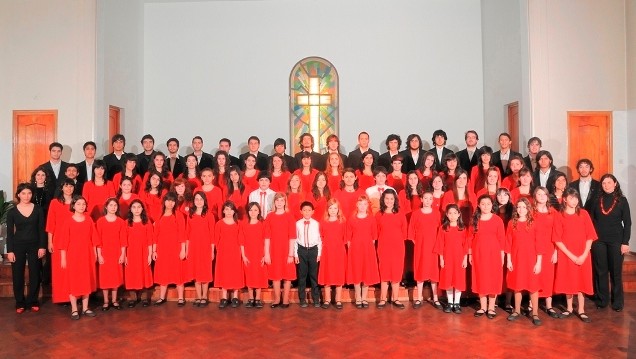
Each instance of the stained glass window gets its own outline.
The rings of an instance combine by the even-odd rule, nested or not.
[[[334,66],[328,61],[319,57],[308,57],[298,62],[293,68],[290,75],[290,95],[291,153],[294,154],[300,151],[299,140],[300,136],[305,133],[310,133],[314,139],[314,151],[321,153],[326,152],[326,138],[333,134],[338,134],[338,75]]]

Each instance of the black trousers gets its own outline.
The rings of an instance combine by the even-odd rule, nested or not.
[[[298,253],[299,263],[297,264],[298,290],[299,300],[302,301],[306,300],[306,294],[307,278],[309,278],[311,289],[312,300],[317,303],[320,299],[320,290],[317,283],[318,265],[317,259],[318,251],[318,247],[314,246],[308,248],[298,245]]]
[[[30,245],[16,244],[14,248],[15,261],[12,265],[13,289],[14,295],[16,302],[16,308],[29,308],[32,306],[39,306],[38,300],[40,287],[40,281],[41,261],[38,257],[38,245],[34,244]],[[24,294],[25,280],[25,268],[28,259],[29,269],[29,284],[26,299]]]
[[[621,242],[605,242],[598,240],[593,242],[591,250],[593,269],[593,281],[596,305],[604,307],[611,303],[612,307],[617,308],[623,308],[624,302],[624,297],[622,275],[623,256],[621,253]],[[610,281],[611,283],[611,297],[610,294]]]

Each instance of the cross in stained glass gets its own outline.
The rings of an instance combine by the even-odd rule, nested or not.
[[[308,94],[298,95],[296,100],[298,105],[309,107],[309,133],[317,140],[320,136],[320,106],[329,106],[332,102],[331,94],[327,93],[321,93],[320,78],[316,77],[309,77],[309,89]],[[314,151],[319,151],[319,145],[318,141],[315,141],[314,146]]]

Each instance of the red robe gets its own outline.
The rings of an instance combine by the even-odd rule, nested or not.
[[[394,177],[393,173],[389,173],[387,176],[387,180],[386,181],[387,185],[395,189],[396,193],[400,193],[400,191],[404,190],[405,187],[407,182],[407,178],[406,174],[401,173],[401,177],[398,178]]]
[[[185,220],[179,212],[175,214],[167,216],[163,215],[154,223],[154,239],[153,243],[156,247],[157,258],[155,262],[154,273],[154,277],[155,283],[163,286],[171,284],[181,285],[188,281],[186,261],[180,259],[181,246],[185,241]]]
[[[504,250],[505,242],[505,232],[503,222],[499,217],[493,214],[489,220],[479,220],[478,228],[478,232],[474,233],[473,225],[469,226],[470,230],[472,254],[472,291],[480,296],[491,295],[496,295],[501,293],[503,284],[503,264],[501,254]]]
[[[290,241],[295,240],[296,236],[296,232],[295,225],[296,221],[289,211],[282,214],[278,214],[274,211],[269,213],[265,220],[265,238],[270,238],[270,255],[271,263],[268,267],[268,275],[270,280],[296,280],[296,265],[287,263],[288,257],[290,253]]]
[[[381,281],[400,282],[402,279],[404,267],[405,246],[404,242],[407,237],[407,222],[404,213],[387,213],[379,212],[375,215],[378,228],[378,244],[377,249],[380,277]]]
[[[60,234],[65,222],[69,220],[72,215],[68,205],[63,203],[56,199],[50,201],[46,224],[46,232],[52,234],[53,253],[51,253],[52,289],[52,303],[63,303],[69,301],[68,292],[68,281],[66,277],[67,271],[61,268],[60,244],[61,239]]]
[[[359,188],[360,189],[364,191],[368,188],[374,185],[375,185],[375,178],[371,175],[366,175],[360,170],[356,170],[356,174]]]
[[[259,188],[259,184],[257,179],[259,174],[259,170],[256,170],[254,176],[248,177],[244,175],[242,178],[242,181],[245,187],[245,192],[250,193],[254,190],[258,189]],[[270,186],[271,188],[271,183]]]
[[[153,226],[149,220],[148,223],[144,224],[140,222],[133,222],[131,227],[127,225],[127,240],[126,263],[124,270],[124,280],[126,289],[131,290],[140,290],[146,288],[151,288],[154,283],[150,265],[148,261],[149,255],[149,247],[152,245],[154,236],[153,230]]]
[[[345,242],[346,222],[332,221],[324,220],[320,222],[320,230],[322,242],[322,251],[317,282],[321,285],[333,285],[340,286],[345,284],[345,274],[347,266],[347,262]]]
[[[308,197],[309,202],[313,203],[314,209],[314,213],[312,217],[314,219],[318,221],[320,221],[324,218],[327,208],[326,209],[327,202],[327,198],[323,196],[316,199],[314,197],[312,193]]]
[[[203,191],[206,196],[208,208],[208,213],[214,214],[216,222],[223,217],[222,212],[224,200],[223,200],[225,192],[218,186],[214,186],[210,191],[205,192],[201,186],[197,188],[192,192],[194,193],[198,191]]]
[[[484,171],[481,179],[479,179],[479,169],[480,171],[479,165],[472,167],[470,174],[470,187],[474,193],[478,193],[482,189],[485,187],[486,180],[487,176],[486,175],[488,168]],[[501,174],[499,168],[495,167],[500,178],[501,180]],[[480,195],[475,195],[478,197]]]
[[[244,245],[244,236],[241,228],[238,223],[228,224],[221,220],[215,226],[214,244],[215,243],[217,252],[215,264],[215,279],[214,286],[225,289],[239,289],[245,286],[243,266],[240,246]]]
[[[401,190],[398,195],[400,211],[401,212],[406,214],[417,211],[422,208],[422,204],[421,197],[417,195],[413,195],[410,200],[407,198],[405,190]]]
[[[155,222],[161,217],[163,209],[162,208],[162,200],[167,192],[164,188],[159,195],[151,194],[145,191],[140,191],[139,195],[139,199],[143,202],[146,213],[151,222]]]
[[[244,236],[244,248],[246,256],[250,262],[246,265],[244,265],[245,275],[245,283],[248,288],[268,288],[268,279],[267,266],[261,263],[264,256],[265,225],[263,221],[260,221],[254,224],[250,224],[247,220],[241,222],[242,229]]]
[[[528,199],[531,205],[535,202],[532,196],[531,192],[528,194],[521,194],[518,186],[510,191],[510,199],[513,205],[517,205],[516,204],[520,198],[524,198]]]
[[[62,270],[67,281],[67,302],[69,294],[78,297],[88,295],[96,290],[96,267],[95,244],[94,221],[87,214],[82,222],[78,222],[71,217],[64,223],[63,227],[60,231],[60,241],[59,250],[66,250],[66,268]]]
[[[239,220],[243,220],[246,216],[246,207],[248,203],[249,194],[252,192],[247,190],[249,188],[245,188],[243,193],[236,189],[231,193],[233,194],[228,195],[227,199],[233,202],[237,209],[237,215]]]
[[[107,199],[115,196],[115,192],[111,184],[108,182],[101,186],[96,186],[93,181],[88,181],[83,184],[82,196],[86,199],[87,205],[86,213],[90,215],[94,222],[103,215],[103,210]]]
[[[287,190],[288,182],[291,175],[291,173],[287,171],[283,171],[280,176],[275,176],[272,174],[270,185],[271,189],[277,192],[286,192]]]
[[[139,175],[135,175],[132,179],[132,193],[138,194],[140,191],[144,190],[143,185],[144,187],[146,182],[142,182],[142,180],[140,176]],[[114,175],[114,176],[111,182],[115,193],[116,193],[120,190],[120,186],[121,180],[123,176],[123,172],[119,172]]]
[[[287,199],[287,206],[289,213],[291,213],[295,221],[301,219],[302,217],[300,206],[310,195],[303,192],[298,193],[289,193]]]
[[[340,189],[340,185],[342,180],[342,175],[340,174],[334,175],[330,174],[326,177],[328,177],[328,186],[332,195],[336,193]]]
[[[350,218],[353,214],[356,208],[357,201],[359,197],[365,194],[364,190],[358,189],[353,192],[348,192],[344,190],[340,190],[333,194],[333,197],[337,199],[340,204],[340,208],[341,212],[346,219]]]
[[[554,277],[556,265],[550,261],[555,249],[556,248],[552,240],[554,218],[557,213],[554,209],[550,209],[549,213],[540,213],[536,211],[534,213],[534,225],[536,228],[537,236],[537,240],[540,244],[539,247],[543,250],[542,255],[542,267],[539,276],[539,296],[543,298],[550,297],[554,294]]]
[[[171,185],[174,180],[172,173],[168,171],[165,175],[166,176],[162,176],[163,187],[161,188],[165,189],[169,189]],[[145,187],[146,182],[147,183],[151,173],[152,168],[148,168],[150,169],[145,173],[143,177],[142,182]]]
[[[452,190],[448,190],[442,198],[441,203],[441,211],[445,213],[446,208],[448,204],[457,204],[460,210],[463,222],[466,227],[468,227],[472,220],[472,216],[474,211],[477,206],[477,199],[472,191],[468,191],[468,198],[464,198],[463,200],[455,201],[454,194]]]
[[[469,242],[468,238],[469,234],[469,230],[465,229],[461,231],[456,227],[450,227],[446,231],[440,226],[438,232],[433,252],[444,257],[444,267],[440,269],[439,280],[439,288],[443,290],[454,289],[461,291],[466,291],[466,269],[462,267],[464,258],[468,253]]]
[[[376,251],[374,243],[378,236],[376,220],[374,216],[368,215],[364,218],[358,218],[355,214],[347,221],[346,234],[346,239],[349,244],[346,277],[347,283],[352,284],[364,283],[366,285],[370,285],[377,284],[380,280]]]
[[[129,199],[123,199],[123,197],[118,198],[119,210],[118,214],[123,220],[127,220],[129,210],[131,202],[136,199],[140,199],[138,195],[134,193],[132,193]]]
[[[533,273],[537,258],[543,251],[540,247],[541,244],[537,237],[537,233],[536,222],[528,227],[527,222],[517,222],[517,229],[513,228],[513,221],[508,227],[506,235],[505,252],[511,255],[511,260],[513,267],[513,271],[507,270],[506,281],[509,289],[515,291],[521,291],[525,290],[531,293],[539,292],[539,275]]]
[[[115,289],[124,284],[124,270],[123,265],[119,263],[119,259],[122,253],[121,249],[127,245],[126,234],[126,222],[117,216],[114,222],[109,222],[105,217],[101,217],[96,224],[96,246],[101,249],[101,253],[104,260],[104,264],[98,264],[98,287],[104,289]]]
[[[310,195],[312,188],[313,182],[315,177],[318,172],[318,170],[314,169],[312,169],[310,173],[306,175],[302,173],[302,169],[298,169],[293,173],[299,176],[301,181],[301,186],[302,192],[308,195]]]
[[[194,194],[194,189],[198,188],[198,187],[202,186],[203,183],[202,182],[198,177],[192,178],[185,177],[188,176],[184,173],[182,174],[181,174],[176,178],[182,178],[186,179],[190,187]]]
[[[438,229],[440,225],[440,214],[434,208],[431,213],[425,214],[421,210],[413,211],[410,220],[407,238],[414,242],[414,277],[417,282],[421,282],[429,280],[435,282],[439,282],[439,258],[433,251],[437,238]]]
[[[204,216],[193,214],[192,217],[187,216],[186,232],[185,235],[188,241],[188,269],[187,278],[191,278],[197,282],[207,283],[213,281],[212,266],[212,247],[215,231],[215,223],[213,214],[208,213]]]

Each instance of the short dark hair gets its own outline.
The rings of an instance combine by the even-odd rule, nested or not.
[[[255,136],[250,136],[248,139],[248,143],[252,140],[256,140],[260,145],[260,141],[259,137]]]
[[[271,177],[269,173],[270,172],[264,171],[260,171],[257,177],[257,181],[261,179],[265,178],[271,181]]]
[[[447,139],[447,135],[445,131],[441,129],[437,129],[439,130],[435,130],[432,136],[432,141],[435,142],[435,138],[439,136],[443,137],[446,143]]]
[[[85,149],[89,146],[92,146],[95,150],[96,148],[97,147],[95,142],[91,141],[86,141],[88,142],[85,142],[83,146],[83,150],[87,150]]]
[[[219,144],[223,142],[227,142],[230,147],[231,145],[231,140],[227,138],[222,138],[219,140]]]
[[[478,133],[474,130],[469,130],[465,132],[465,141],[467,138],[468,134],[472,134],[471,133],[475,135],[477,140],[479,140],[479,138]]]
[[[111,144],[114,143],[118,141],[123,141],[125,145],[126,140],[124,135],[120,134],[116,134],[112,136],[111,140]]]
[[[529,146],[534,142],[536,142],[540,145],[538,146],[542,146],[542,142],[540,138],[538,137],[532,137],[528,140],[527,145],[528,146]]]
[[[63,150],[63,145],[61,143],[57,142],[54,142],[49,145],[49,151],[50,151],[54,148],[56,147],[60,149],[61,150]]]
[[[177,146],[180,146],[179,140],[178,139],[173,137],[174,138],[169,138],[166,143],[166,147],[167,146],[171,143],[169,142],[176,142]]]
[[[299,138],[299,144],[302,145],[302,142],[305,137],[307,137],[311,138],[312,144],[313,147],[314,143],[314,138],[312,134],[305,132],[307,133],[303,133]]]
[[[592,173],[594,169],[594,168],[593,164],[591,160],[587,158],[582,158],[577,161],[576,167],[578,170],[578,167],[582,164],[587,164],[590,168]]]
[[[79,170],[78,166],[76,165],[78,164],[72,163],[68,163],[67,168],[65,169],[72,168],[76,168],[74,169]]]
[[[300,206],[301,211],[304,207],[310,207],[313,211],[314,209],[314,205],[309,201],[303,201]]]
[[[193,141],[197,139],[201,141],[203,144],[203,140],[202,137],[197,135],[198,136],[194,136],[192,140]]]
[[[152,140],[153,144],[154,144],[155,141],[153,136],[149,134],[147,134],[142,137],[140,142],[143,143],[143,141],[148,139]]]
[[[24,182],[25,183],[20,183],[17,187],[15,194],[15,198],[18,199],[18,195],[24,190],[27,189],[31,191],[33,194],[33,188],[30,183]],[[12,230],[13,230],[13,228],[9,229]]]
[[[283,145],[286,149],[286,141],[282,138],[277,138],[274,142],[274,147],[277,147],[279,145]]]
[[[398,143],[398,149],[401,147],[402,141],[400,136],[396,134],[392,134],[388,135],[386,140],[385,143],[388,151],[389,147],[389,142],[396,140]]]
[[[553,158],[550,152],[546,150],[542,150],[538,152],[536,156],[536,160],[538,161],[541,157],[545,155],[550,161],[551,165],[553,164]]]
[[[503,136],[507,137],[510,140],[512,140],[512,138],[510,134],[506,132],[503,132],[499,134],[498,139],[502,137]]]

